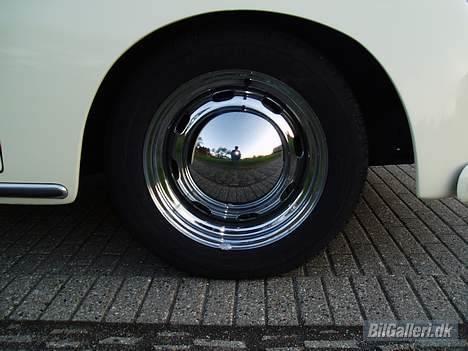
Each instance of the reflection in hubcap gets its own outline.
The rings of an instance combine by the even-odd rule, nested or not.
[[[257,200],[269,193],[277,183],[283,169],[283,162],[282,143],[279,135],[272,124],[264,118],[251,113],[243,112],[227,112],[210,120],[202,129],[194,146],[192,163],[190,167],[191,174],[198,187],[207,195],[213,199],[227,203],[245,203]]]
[[[252,71],[236,70],[211,72],[196,78],[180,87],[166,99],[154,116],[145,139],[144,154],[144,168],[147,187],[158,210],[173,227],[191,239],[208,246],[225,250],[248,250],[268,245],[292,233],[312,212],[322,193],[326,180],[328,161],[326,139],[318,119],[309,105],[295,90],[270,76]]]

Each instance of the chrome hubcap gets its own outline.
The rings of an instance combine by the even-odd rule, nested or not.
[[[255,72],[238,70],[214,72],[200,76],[177,89],[158,110],[149,128],[144,147],[144,168],[147,186],[158,209],[167,220],[184,235],[205,245],[225,250],[236,249],[252,249],[270,244],[289,234],[304,221],[313,210],[323,191],[327,172],[327,150],[325,137],[318,119],[306,101],[295,91],[283,83],[269,76]]]
[[[213,199],[225,204],[244,204],[257,201],[271,192],[280,178],[284,167],[283,152],[283,144],[278,133],[269,121],[250,112],[227,112],[215,117],[204,126],[196,140],[191,164],[189,168],[196,185],[206,194],[208,200]],[[253,105],[255,101],[248,98],[248,104]],[[240,103],[244,102],[240,96]]]

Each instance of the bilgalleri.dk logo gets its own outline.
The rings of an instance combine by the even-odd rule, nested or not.
[[[457,323],[445,321],[366,321],[364,325],[364,330],[363,334],[365,339],[398,340],[425,339],[449,339],[458,338],[458,327]]]

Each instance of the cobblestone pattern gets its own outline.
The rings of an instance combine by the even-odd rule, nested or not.
[[[0,321],[58,321],[153,324],[180,326],[294,327],[299,326],[360,326],[366,319],[439,319],[466,322],[468,315],[467,289],[468,235],[468,207],[453,198],[441,200],[423,201],[416,198],[414,192],[414,168],[410,165],[371,167],[361,200],[348,225],[323,252],[298,269],[278,277],[248,281],[214,281],[190,277],[165,264],[129,236],[110,209],[105,196],[95,196],[99,180],[90,181],[84,194],[75,204],[59,207],[0,206]],[[201,341],[197,347],[209,347]]]
[[[256,350],[276,351],[321,350],[359,350],[402,351],[425,350],[465,350],[468,345],[467,341],[462,339],[431,339],[395,343],[378,341],[373,343],[363,339],[357,328],[333,329],[287,328],[283,330],[256,327],[245,329],[225,329],[189,328],[165,329],[160,326],[140,327],[131,326],[127,327],[122,327],[118,325],[103,327],[97,324],[76,326],[49,324],[29,324],[12,322],[5,324],[0,334],[0,349],[5,350],[59,350],[63,349],[96,350],[147,350],[160,351],[183,350]]]
[[[242,203],[256,200],[262,196],[266,195],[274,186],[280,177],[282,169],[282,157],[277,158],[260,164],[249,166],[236,166],[232,164],[228,167],[213,166],[202,161],[194,160],[191,170],[195,181],[204,192],[221,201],[235,203]],[[224,184],[229,184],[229,187]]]

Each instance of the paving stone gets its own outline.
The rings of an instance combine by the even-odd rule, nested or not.
[[[414,180],[416,177],[416,169],[414,165],[407,165],[403,164],[405,165],[398,165],[397,167],[404,171],[410,177]]]
[[[388,205],[391,209],[396,215],[399,219],[400,223],[396,225],[398,225],[402,222],[403,222],[407,219],[416,219],[417,217],[416,212],[412,211],[410,207],[401,200],[398,196],[394,195],[391,199],[387,200],[386,201]]]
[[[305,347],[309,349],[359,349],[357,342],[354,340],[305,340],[304,343]]]
[[[32,209],[30,207],[22,206],[19,207],[15,206],[5,206],[1,206],[0,219],[0,223],[2,224],[0,228],[0,240],[4,243],[10,243],[16,241],[10,239],[9,236],[18,232],[19,226],[24,225],[28,226],[31,222],[30,223]],[[24,233],[24,229],[20,231]],[[6,247],[2,245],[2,249]]]
[[[305,326],[318,325],[331,325],[332,323],[331,315],[325,294],[321,279],[317,277],[310,277],[305,278],[298,278],[297,283],[300,317]]]
[[[46,347],[50,349],[76,349],[80,348],[81,345],[82,347],[82,343],[78,341],[62,340],[59,340],[55,341],[50,341],[46,342]]]
[[[308,260],[305,265],[305,270],[308,275],[328,275],[332,274],[331,265],[327,255],[326,250],[323,250],[315,256]]]
[[[351,244],[351,245],[366,244],[371,244],[367,235],[365,231],[359,223],[356,217],[355,218],[354,214],[348,222],[344,230],[344,232],[346,236]]]
[[[197,325],[201,323],[203,314],[203,309],[207,286],[207,281],[203,279],[199,279],[193,278],[191,279],[183,278],[177,293],[173,311],[171,317],[170,322],[171,324],[190,325]]]
[[[352,247],[356,258],[364,274],[369,275],[377,275],[388,274],[389,272],[375,247],[371,244],[359,244]]]
[[[296,308],[296,303],[292,278],[277,278],[267,280],[267,325],[274,326],[291,326],[298,325],[298,314]]]
[[[442,288],[446,295],[450,300],[457,310],[462,317],[465,323],[468,321],[468,298],[467,300],[468,292],[468,288],[467,284],[457,277],[439,276],[435,278]]]
[[[16,276],[17,275],[9,274],[1,274],[0,277],[0,293]]]
[[[333,265],[333,270],[337,276],[348,276],[358,274],[360,274],[360,270],[357,265],[353,255],[349,254],[330,254],[331,261]]]
[[[34,271],[37,274],[61,274],[64,270],[64,269],[68,262],[71,256],[63,255],[60,253],[54,253],[56,252],[50,254],[42,261],[37,266]]]
[[[72,275],[85,275],[87,272],[89,268],[89,267],[85,265],[81,265],[70,263],[66,263],[68,264],[65,264],[60,272],[63,274]]]
[[[6,275],[9,270],[22,256],[20,255],[12,255],[4,253],[0,254],[0,274],[5,275]],[[12,274],[16,276],[17,273]]]
[[[451,233],[452,231],[449,226],[442,221],[439,217],[432,212],[427,211],[419,215],[419,216],[424,223],[437,235],[441,233],[443,234],[446,233]],[[461,222],[457,224],[464,224],[463,220]]]
[[[117,291],[122,283],[122,277],[109,277],[105,276],[99,278],[83,300],[77,312],[73,317],[73,321],[102,321],[106,312],[110,305]]]
[[[124,276],[133,275],[141,275],[141,269],[145,259],[148,254],[148,249],[143,247],[129,247],[122,256],[113,272],[114,275]]]
[[[384,201],[388,206],[395,214],[399,220],[404,219],[413,218],[417,218],[415,212],[411,210],[401,198],[391,189],[385,184],[372,184],[372,188],[382,197]]]
[[[36,254],[49,254],[54,253],[57,247],[70,233],[75,227],[89,215],[91,208],[85,210],[79,211],[71,211],[71,207],[68,212],[64,215],[61,221],[52,227],[51,227],[46,236],[42,237],[39,241],[36,242],[34,246],[31,250],[31,253]]]
[[[77,276],[69,279],[68,281],[46,309],[41,318],[43,320],[54,321],[67,321],[71,319],[78,306],[96,279],[94,276]]]
[[[28,295],[21,304],[10,317],[11,319],[18,320],[37,320],[45,310],[47,306],[64,284],[65,284],[69,277],[67,276],[56,275],[52,276],[44,277]]]
[[[386,185],[394,192],[398,195],[405,194],[409,194],[411,193],[409,189],[402,183],[400,182],[398,178],[394,177],[392,173],[389,172],[386,168],[382,167],[377,167],[379,168],[374,168],[370,171],[375,173],[384,183]]]
[[[365,320],[394,320],[395,317],[376,277],[357,276],[352,278],[352,282],[365,315]]]
[[[258,325],[262,326],[265,325],[265,284],[263,280],[252,280],[248,281],[239,281],[238,286],[236,317],[236,325],[241,326],[253,326]]]
[[[435,214],[419,199],[412,194],[411,195],[407,194],[403,194],[399,197],[409,206],[410,206],[413,212],[416,216],[416,217],[420,219],[424,222],[429,221],[433,219],[439,220]]]
[[[433,278],[429,276],[430,277],[410,277],[409,281],[421,300],[422,304],[432,320],[441,319],[439,320],[456,321],[460,319],[457,313],[453,308],[448,300]]]
[[[236,281],[226,281],[214,280],[209,282],[208,292],[203,319],[203,324],[210,325],[232,325],[234,316],[234,306],[236,290]]]
[[[25,255],[15,262],[15,264],[7,271],[11,274],[32,274],[39,265],[46,257],[45,255]]]
[[[363,320],[356,297],[354,293],[348,278],[334,278],[328,277],[324,279],[325,293],[327,294],[331,312],[336,325],[362,325]]]
[[[343,234],[344,233],[338,233],[338,234],[332,241],[328,246],[329,253],[338,254],[350,255],[351,251],[347,242]]]
[[[8,330],[20,330],[21,328],[21,324],[19,323],[11,323],[5,328]]]
[[[0,335],[0,343],[13,344],[31,343],[34,341],[33,340],[32,336],[28,335]]]
[[[383,244],[377,243],[376,245],[385,263],[386,267],[390,270],[391,274],[395,274],[402,275],[408,274],[415,273],[414,269],[408,259],[400,249],[397,245],[393,243],[387,244]]]
[[[387,226],[396,226],[401,225],[401,222],[393,212],[387,205],[379,196],[370,184],[369,186],[365,188],[364,193],[364,197],[373,211],[382,223]]]
[[[128,323],[133,322],[146,293],[147,289],[151,282],[151,278],[138,276],[136,277],[130,277],[125,280],[123,284],[105,317],[105,321],[115,323],[119,322],[122,323]]]
[[[391,342],[393,343],[385,344],[381,344],[378,346],[378,350],[381,351],[413,351],[414,349],[414,345],[408,342],[406,343],[397,343]]]
[[[114,255],[119,256],[124,254],[128,247],[131,241],[129,234],[122,229],[119,229],[112,237],[103,250],[103,254],[110,255]]]
[[[7,252],[21,254],[28,252],[42,237],[46,236],[49,230],[61,220],[61,218],[53,215],[40,216],[39,211],[32,215],[30,219],[23,222],[18,225],[7,235],[3,239],[2,241],[14,243],[8,248]]]
[[[175,345],[163,344],[161,345],[153,345],[153,350],[158,351],[175,351],[190,350],[192,346],[188,345]]]
[[[127,337],[117,336],[113,336],[101,340],[100,339],[99,344],[106,345],[123,345],[130,346],[137,345],[142,339],[142,337]]]
[[[414,344],[416,350],[445,350],[466,351],[468,344],[467,340],[457,339],[447,339],[449,340],[441,339],[431,339],[427,340],[416,340]]]
[[[458,235],[454,234],[449,234],[447,235],[440,235],[439,238],[452,253],[462,262],[468,262],[468,246]]]
[[[162,331],[157,333],[158,337],[178,338],[185,337],[190,337],[192,334],[188,332],[178,331]]]
[[[78,251],[73,257],[69,264],[72,265],[89,265],[93,262],[103,249],[107,243],[108,239],[106,237],[98,236],[91,236]]]
[[[281,343],[289,341],[294,341],[298,339],[299,337],[299,334],[282,333],[281,334],[267,335],[262,336],[261,340],[263,341],[270,342]]]
[[[72,328],[60,328],[54,329],[48,334],[55,336],[61,336],[80,335],[85,335],[89,334],[89,333],[87,329],[79,328],[70,327]]]
[[[397,181],[401,182],[407,188],[414,193],[415,185],[415,180],[408,175],[408,174],[401,170],[398,166],[394,165],[389,165],[384,167],[384,169],[388,171],[391,175],[397,178]]]
[[[282,273],[277,276],[279,277],[301,277],[306,276],[306,269],[305,265],[303,265],[291,270],[292,271]]]
[[[468,225],[464,225],[466,226],[453,226],[452,228],[466,243],[468,240]]]
[[[446,224],[453,225],[464,225],[465,221],[454,213],[448,207],[444,205],[444,203],[438,200],[431,200],[429,201],[425,201],[425,205],[432,209],[436,215],[437,214]]]
[[[27,253],[31,253],[31,248],[40,238],[40,237],[45,235],[44,230],[33,233],[29,231],[20,236],[15,242],[8,246],[4,253],[7,255],[21,257]]]
[[[64,242],[69,243],[73,243],[81,245],[84,244],[91,235],[98,227],[109,211],[109,207],[99,206],[99,201],[94,201],[90,204],[91,210],[87,216],[81,221],[79,226],[75,226],[71,232],[65,238]]]
[[[172,278],[157,278],[159,279],[154,279],[143,302],[140,312],[137,318],[137,323],[157,323],[164,324],[168,322],[171,309],[173,305],[178,284],[178,279]]]
[[[371,183],[375,185],[383,185],[384,183],[382,179],[374,172],[374,167],[369,167],[368,170],[367,176],[366,178],[367,182]]]
[[[304,275],[307,276],[314,276],[319,277],[328,276],[332,276],[334,275],[332,271],[331,267],[319,267],[307,266],[306,269],[307,274]]]
[[[195,339],[194,342],[193,342],[195,346],[204,347],[214,348],[219,349],[246,349],[246,345],[243,341],[233,340],[221,340],[201,339]]]
[[[426,253],[422,254],[411,254],[408,258],[415,270],[417,274],[428,275],[444,275],[445,273],[440,269],[438,264]]]
[[[429,208],[426,207],[422,201],[417,198],[414,194],[412,190],[405,193],[401,193],[396,195],[403,201],[405,205],[409,207],[415,216],[412,218],[417,218],[422,215],[431,215],[432,213]],[[412,219],[410,218],[406,218],[400,217],[401,221],[405,221],[405,219]]]
[[[404,277],[392,276],[385,276],[380,278],[383,289],[388,300],[397,319],[404,320],[428,320],[427,316],[407,281]]]
[[[357,216],[364,214],[368,212],[368,208],[366,203],[361,193],[360,195],[360,199],[359,197],[358,202],[354,211],[354,214]]]
[[[103,275],[109,275],[113,273],[120,259],[120,256],[110,255],[106,254],[100,256],[95,259],[89,267],[87,267],[86,274],[90,274],[98,276]]]
[[[65,272],[66,266],[66,265],[71,258],[79,248],[80,247],[80,243],[64,241],[65,242],[61,242],[59,246],[50,254],[56,256],[61,256],[66,258],[66,261],[61,269],[63,269],[59,272]]]
[[[419,242],[424,244],[427,243],[436,243],[440,242],[436,235],[428,229],[426,225],[418,218],[408,219],[403,220],[406,226]]]
[[[449,274],[459,275],[466,272],[466,267],[448,250],[446,246],[440,243],[433,244],[426,244],[425,247],[432,257],[445,272]]]
[[[388,231],[398,245],[407,257],[409,257],[413,254],[425,254],[423,247],[414,237],[409,231],[409,230],[402,226],[396,226],[394,227],[388,227]]]
[[[331,265],[330,264],[324,250],[313,257],[309,259],[307,265],[318,267],[328,267]]]
[[[7,286],[4,289],[0,294],[0,320],[5,318],[19,305],[22,300],[36,284],[40,280],[41,276],[30,275],[28,276],[19,276],[15,279]]]
[[[452,211],[458,216],[463,219],[464,219],[465,223],[465,225],[468,219],[468,207],[460,202],[458,199],[452,198],[448,198],[446,199],[442,199],[441,202],[445,204]]]
[[[365,204],[365,212],[359,214],[358,212],[357,216],[359,220],[362,224],[368,235],[374,245],[380,244],[381,245],[389,245],[393,243],[391,238],[383,226],[378,220],[375,216]]]

